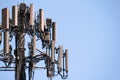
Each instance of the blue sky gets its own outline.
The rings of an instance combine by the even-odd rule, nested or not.
[[[35,7],[35,11],[39,11],[37,10],[41,8],[43,9],[45,14],[45,18],[52,18],[54,22],[55,20],[57,23],[57,42],[56,46],[60,45],[58,44],[62,44],[64,45],[64,49],[67,48],[69,49],[69,76],[67,80],[120,80],[120,0],[50,0],[26,0],[23,2],[25,2],[29,5],[30,3],[34,3]],[[0,0],[0,9],[7,7],[11,10],[11,6],[19,3],[23,1],[21,0]],[[1,80],[13,80],[14,78],[14,74],[10,72],[0,72],[1,78]],[[36,72],[35,76],[35,80],[43,80],[41,79],[47,80],[46,76],[42,73],[46,74],[44,70],[40,70]],[[52,79],[55,80],[60,80],[59,76]],[[0,14],[0,19],[1,17],[1,12]]]

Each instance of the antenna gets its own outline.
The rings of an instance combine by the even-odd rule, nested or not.
[[[33,36],[33,40],[32,42],[33,44],[32,43],[33,49],[33,56],[35,56],[36,50],[36,35]]]
[[[39,31],[44,32],[44,13],[42,9],[39,10],[40,23],[39,27]]]
[[[32,27],[34,24],[34,5],[32,4],[30,4],[30,21],[29,22]]]
[[[4,33],[4,53],[9,53],[9,33],[10,32],[6,31]]]
[[[9,28],[9,10],[7,8],[3,8],[5,9],[2,9],[2,28],[6,29],[5,30],[4,35],[4,53],[9,53],[9,32],[7,31]]]
[[[36,69],[42,69],[46,70],[46,72],[47,76],[50,80],[58,74],[62,79],[66,79],[68,76],[68,50],[66,49],[64,55],[63,53],[64,51],[62,46],[55,47],[56,39],[56,22],[52,22],[52,19],[50,18],[45,19],[45,22],[44,19],[44,13],[42,9],[39,9],[38,14],[35,14],[34,16],[34,6],[35,5],[31,4],[28,6],[24,3],[20,3],[20,5],[18,6],[14,5],[13,7],[12,5],[12,20],[9,16],[9,11],[7,8],[3,8],[2,11],[2,25],[0,28],[0,44],[2,41],[2,33],[3,35],[3,45],[0,45],[4,47],[2,48],[4,49],[0,50],[0,61],[6,64],[4,65],[3,63],[2,68],[0,65],[0,71],[14,71],[15,73],[15,80],[26,80],[26,77],[28,77],[28,80],[33,80],[34,76],[34,73]],[[29,39],[26,39],[26,35],[28,35],[30,40],[30,42],[28,42],[28,48],[26,48],[26,44],[25,42]],[[38,47],[39,48],[36,47],[38,42],[40,42],[40,40],[42,44],[42,48]],[[42,65],[37,65],[42,62],[42,61],[46,62]],[[11,42],[13,40],[15,44],[14,46]],[[28,76],[26,76],[26,69],[28,73]]]
[[[52,41],[52,51],[51,49],[52,53],[51,55],[52,59],[52,62],[54,62],[55,54],[55,48],[54,50],[55,46],[55,41]]]
[[[63,46],[59,46],[59,51],[58,64],[58,71],[61,72],[62,68],[62,64],[63,52]]]
[[[8,8],[4,8],[3,10],[2,8],[2,28],[7,29],[9,29],[9,12]]]
[[[52,41],[53,39],[56,43],[56,22],[53,22],[52,25]]]
[[[12,22],[14,26],[17,26],[18,24],[18,10],[17,6],[13,6],[12,9]]]
[[[66,64],[66,71],[68,74],[68,49],[66,49],[65,52],[66,60],[65,58]]]

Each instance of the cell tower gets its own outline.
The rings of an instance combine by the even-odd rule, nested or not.
[[[39,13],[35,14],[34,13],[34,5],[32,4],[29,5],[31,6],[28,6],[24,3],[20,3],[19,6],[12,6],[12,20],[10,17],[8,8],[3,8],[2,11],[2,23],[0,27],[0,42],[1,44],[3,40],[3,49],[0,52],[0,61],[6,64],[2,65],[0,65],[0,71],[15,71],[15,80],[26,80],[26,71],[25,71],[27,68],[29,76],[27,76],[29,80],[32,80],[34,76],[34,70],[38,68],[47,70],[46,71],[47,77],[51,79],[56,76],[59,75],[60,75],[62,79],[66,79],[68,76],[68,50],[67,48],[64,52],[63,47],[64,46],[55,47],[56,39],[56,22],[53,22],[51,18],[44,19],[44,13],[42,9],[39,9]],[[28,43],[28,47],[27,48],[25,46],[25,40],[27,40],[24,35],[28,35],[31,41]],[[41,44],[42,48],[40,49],[39,50],[36,46],[36,43],[39,41],[41,41],[42,45]],[[45,66],[38,66],[35,64],[42,62],[40,61],[44,61]],[[12,41],[16,42],[15,43],[15,45],[9,43]],[[27,53],[26,53],[26,49],[27,49],[28,49]],[[26,54],[28,53],[28,55],[26,55]],[[15,48],[12,47],[14,46]]]

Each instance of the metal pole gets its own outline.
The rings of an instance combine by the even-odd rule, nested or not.
[[[25,67],[25,54],[24,56],[25,52],[24,53],[25,50],[24,45],[25,39],[24,38],[25,34],[24,33],[21,33],[16,35],[17,37],[18,35],[17,40],[17,55],[16,68],[16,80],[26,80]]]

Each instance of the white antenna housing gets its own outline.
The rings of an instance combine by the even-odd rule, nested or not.
[[[53,63],[55,59],[55,41],[53,39],[52,44],[52,52],[51,54],[52,60]]]
[[[4,8],[3,10],[2,8],[2,28],[5,29],[9,29],[9,12],[8,8]]]
[[[58,63],[58,71],[61,71],[62,69],[62,64],[63,52],[63,46],[59,46],[59,50]]]
[[[4,53],[9,53],[9,33],[10,32],[6,31],[4,33]]]
[[[33,49],[33,55],[31,56],[35,56],[36,50],[36,35],[33,36],[33,42],[32,40],[33,45],[32,43]]]
[[[18,10],[17,6],[13,6],[12,9],[12,24],[15,26],[19,25],[18,24]]]
[[[44,32],[44,13],[42,9],[39,10],[39,14],[40,16],[39,15],[40,19],[39,31]]]
[[[30,21],[29,22],[30,26],[33,26],[34,24],[34,5],[32,4],[30,4]]]

